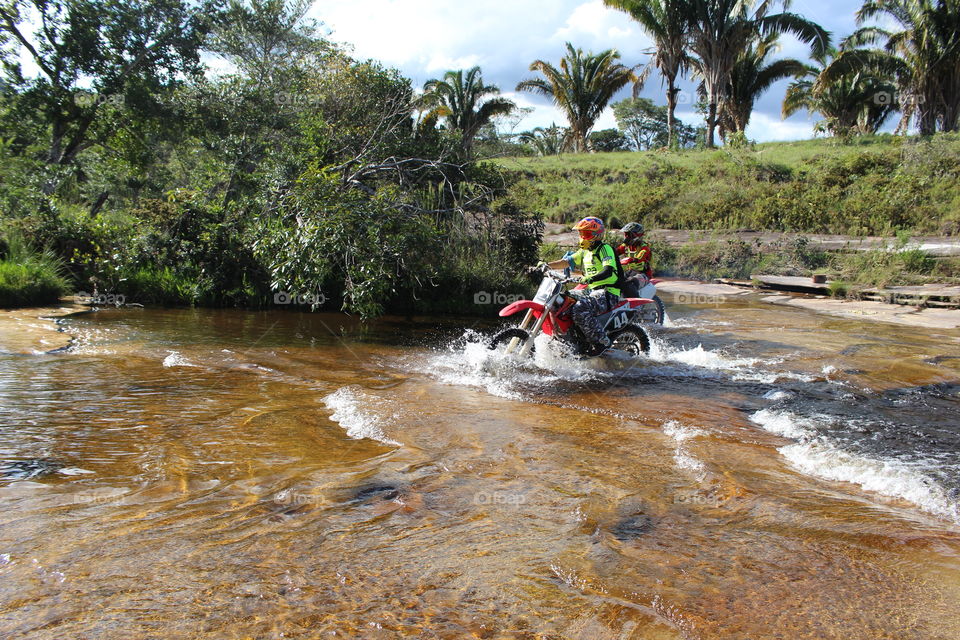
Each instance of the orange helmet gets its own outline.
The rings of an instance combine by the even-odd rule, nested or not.
[[[580,237],[579,246],[583,249],[588,249],[601,239],[605,231],[604,223],[601,219],[594,217],[586,217],[578,222],[573,228],[579,233]]]

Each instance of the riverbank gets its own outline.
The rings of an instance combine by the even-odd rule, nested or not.
[[[813,312],[871,322],[883,322],[923,328],[950,329],[960,329],[960,310],[952,309],[919,308],[873,301],[852,300],[800,294],[788,295],[771,295],[767,292],[758,292],[731,285],[685,280],[662,280],[657,286],[659,293],[672,295],[666,301],[681,304],[719,305],[739,298],[746,299],[750,298],[777,305],[794,307]]]
[[[33,355],[52,352],[67,348],[74,338],[58,325],[57,320],[77,313],[89,311],[89,307],[78,304],[72,299],[62,299],[59,304],[53,306],[0,309],[0,352],[12,354]]]

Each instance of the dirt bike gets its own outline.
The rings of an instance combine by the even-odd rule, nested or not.
[[[663,302],[656,294],[656,285],[661,281],[658,279],[649,278],[647,283],[636,292],[639,298],[647,299],[652,302],[644,306],[641,311],[640,318],[640,323],[662,325],[665,319],[665,307]],[[633,258],[627,257],[620,260],[621,265],[626,269],[627,265],[638,261]],[[630,275],[632,272],[626,271],[627,282],[631,282]],[[628,290],[636,290],[636,284],[633,284]]]
[[[579,297],[588,293],[585,289],[568,291],[565,284],[579,282],[569,276],[569,269],[563,273],[545,269],[543,278],[536,294],[532,300],[519,300],[505,307],[498,313],[502,317],[508,317],[523,311],[527,311],[519,325],[504,330],[495,335],[487,345],[492,350],[502,349],[505,354],[515,354],[522,358],[534,353],[534,341],[539,334],[543,333],[566,344],[578,355],[591,357],[599,355],[608,349],[624,351],[634,356],[648,353],[650,348],[649,336],[637,322],[642,308],[654,301],[643,298],[623,298],[607,312],[599,316],[600,322],[612,343],[609,347],[592,343],[574,323],[571,312]]]

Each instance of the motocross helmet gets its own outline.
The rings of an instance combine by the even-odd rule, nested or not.
[[[572,229],[578,231],[580,238],[579,243],[580,249],[589,249],[601,240],[605,231],[605,227],[603,221],[595,217],[586,217],[578,222]]]
[[[645,232],[645,230],[642,224],[635,222],[630,222],[621,229],[624,235],[625,241],[628,245],[633,246],[641,240]]]

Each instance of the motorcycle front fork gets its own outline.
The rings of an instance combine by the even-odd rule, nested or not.
[[[528,309],[522,321],[518,326],[519,329],[526,330],[533,316],[532,309]],[[506,354],[511,354],[519,343],[519,338],[515,337],[512,338],[505,351]]]

